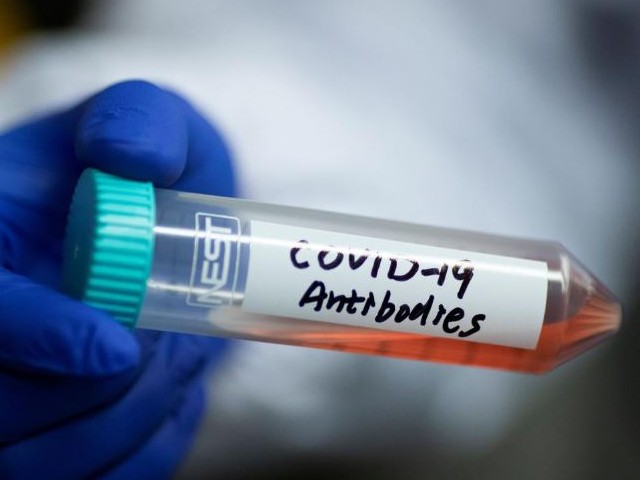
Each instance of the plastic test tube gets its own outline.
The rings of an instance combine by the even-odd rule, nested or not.
[[[122,323],[141,328],[220,336],[421,360],[483,366],[530,372],[546,372],[607,338],[620,327],[621,307],[611,293],[558,243],[509,238],[224,198],[156,189],[150,184],[123,179],[88,169],[80,178],[71,208],[67,230],[63,287],[68,294],[109,312]]]

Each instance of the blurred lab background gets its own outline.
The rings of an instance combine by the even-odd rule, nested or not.
[[[365,478],[369,479],[458,478],[553,479],[640,478],[640,362],[638,314],[639,260],[640,5],[632,1],[556,0],[335,0],[318,2],[287,0],[132,0],[92,1],[0,0],[0,126],[4,128],[30,115],[65,106],[113,82],[129,78],[144,78],[183,92],[215,122],[229,142],[240,170],[243,196],[267,202],[303,206],[517,236],[553,239],[562,242],[621,298],[625,308],[624,329],[615,339],[545,377],[240,342],[211,379],[209,410],[191,454],[178,474],[179,479]]]

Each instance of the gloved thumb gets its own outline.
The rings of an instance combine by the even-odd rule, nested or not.
[[[6,270],[0,268],[0,365],[31,371],[84,377],[107,376],[119,373],[132,368],[138,364],[140,355],[139,347],[134,336],[107,314]]]

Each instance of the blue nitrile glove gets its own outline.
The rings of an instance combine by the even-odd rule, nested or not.
[[[57,293],[61,275],[61,253],[66,217],[74,186],[82,170],[89,166],[126,177],[153,181],[157,186],[210,194],[233,195],[236,188],[229,153],[219,135],[184,99],[150,84],[138,81],[121,83],[98,94],[74,108],[24,125],[0,136],[0,479],[59,479],[94,478],[127,479],[159,479],[171,476],[188,447],[203,409],[203,374],[208,361],[218,357],[226,343],[217,339],[151,332],[132,334],[106,314]]]

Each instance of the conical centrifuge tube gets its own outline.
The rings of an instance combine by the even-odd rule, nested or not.
[[[66,239],[63,288],[68,294],[109,312],[122,323],[141,328],[237,338],[394,357],[535,372],[548,371],[605,339],[619,328],[621,307],[611,293],[558,243],[509,238],[216,197],[153,188],[151,184],[122,179],[94,170],[84,171],[72,202]]]

